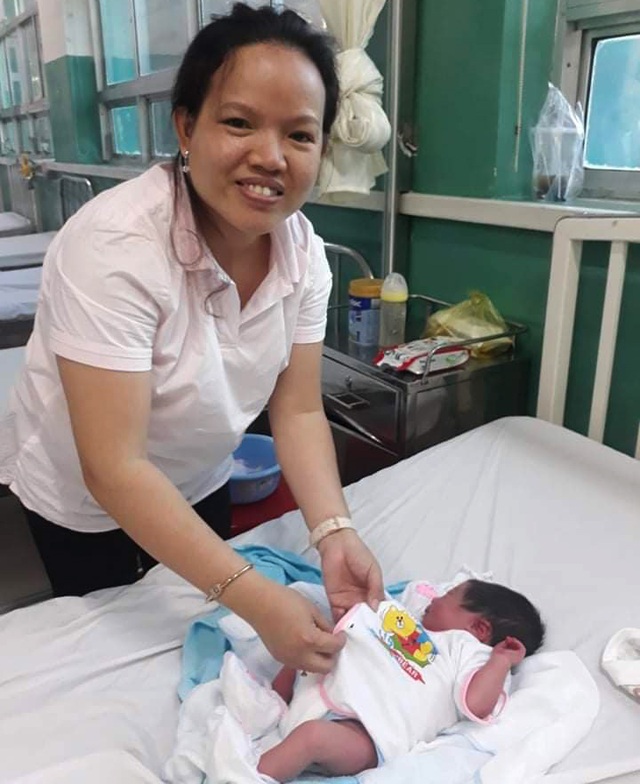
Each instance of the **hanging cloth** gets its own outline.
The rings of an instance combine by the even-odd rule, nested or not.
[[[365,51],[385,0],[318,0],[328,30],[336,40],[340,50],[337,56],[337,66],[340,85],[340,101],[338,114],[330,136],[328,149],[321,168],[318,183],[318,192],[331,202],[338,203],[351,199],[354,194],[368,194],[375,183],[376,177],[388,171],[381,150],[389,140],[391,133],[390,123],[382,107],[383,78]]]

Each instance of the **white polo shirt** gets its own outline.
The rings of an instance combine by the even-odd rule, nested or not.
[[[226,482],[231,472],[232,454],[246,429],[267,403],[280,373],[287,367],[293,343],[320,342],[324,337],[331,276],[322,241],[302,213],[293,215],[273,233],[269,274],[242,310],[236,287],[198,237],[184,186],[179,189],[173,241],[169,233],[175,204],[171,168],[158,165],[134,179],[98,195],[68,221],[53,242],[46,256],[34,330],[26,349],[26,365],[9,397],[8,415],[0,422],[0,481],[9,485],[27,507],[53,522],[78,531],[102,531],[116,528],[115,522],[96,504],[83,482],[64,395],[57,370],[56,355],[96,367],[122,371],[152,371],[152,392],[148,442],[148,458],[172,481],[191,505],[197,502]]]

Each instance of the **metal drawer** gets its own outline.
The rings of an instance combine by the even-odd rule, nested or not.
[[[402,398],[401,390],[340,363],[325,355],[322,364],[322,389],[325,412],[330,420],[352,427],[355,431],[379,444],[396,450],[398,445]]]

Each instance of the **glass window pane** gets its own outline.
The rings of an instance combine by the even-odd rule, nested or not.
[[[171,115],[171,100],[154,101],[150,105],[153,151],[153,157],[170,157],[176,154],[178,146],[176,137],[173,126]]]
[[[31,122],[27,119],[23,119],[18,121],[20,136],[21,151],[30,153],[34,151],[34,147],[31,129]]]
[[[5,38],[11,96],[12,105],[21,105],[24,101],[24,96],[20,76],[20,59],[19,42],[17,32],[15,32]]]
[[[592,168],[640,170],[640,34],[602,40],[597,43],[593,60],[586,133],[585,165]]]
[[[49,155],[52,153],[51,130],[49,118],[45,115],[41,115],[35,118],[35,132],[36,142],[35,140],[36,151],[44,155]]]
[[[6,54],[5,42],[3,40],[0,44],[0,105],[4,108],[10,108],[12,105],[11,91],[10,90]]]
[[[7,123],[0,123],[0,154],[5,155],[9,153],[8,147],[7,132]]]
[[[187,16],[186,3],[177,3],[173,0],[135,0],[136,27],[138,39],[139,67],[141,75],[167,69],[177,67],[188,44]]]
[[[4,0],[4,16],[9,19],[17,15],[20,11],[18,3],[18,0]]]
[[[34,20],[32,19],[24,28],[27,66],[30,85],[31,101],[37,101],[43,97],[43,86],[41,73],[39,47]]]
[[[106,81],[108,85],[124,82],[136,78],[137,74],[135,59],[134,25],[131,0],[100,0],[100,11],[101,19]]]
[[[18,149],[16,137],[16,129],[14,121],[3,123],[3,140],[5,148],[5,152],[10,155],[17,153]]]
[[[111,109],[110,114],[113,138],[113,148],[115,154],[131,156],[140,154],[138,111],[136,106],[124,106]]]
[[[207,24],[215,18],[230,13],[235,0],[200,0],[200,15],[201,25],[203,26]]]

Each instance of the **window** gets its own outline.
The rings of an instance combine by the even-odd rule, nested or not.
[[[153,136],[153,153],[154,157],[169,157],[176,153],[176,139],[172,124],[171,109],[171,103],[169,99],[151,102],[151,116],[152,120],[151,124]]]
[[[640,200],[640,0],[566,0],[567,28],[563,52],[562,90],[570,101],[580,101],[585,108],[585,149],[584,154],[585,176],[583,197]]]
[[[42,72],[39,35],[35,0],[12,0],[4,3],[0,34],[0,144],[1,154],[11,157],[23,152],[37,156],[48,156],[52,154],[50,126]]]
[[[197,0],[184,0],[178,4],[173,0],[98,0],[101,33],[99,42],[102,50],[100,97],[103,114],[103,146],[105,158],[111,160],[134,158],[146,163],[152,159],[173,156],[177,150],[177,143],[171,122],[169,96],[175,72],[190,39],[197,32],[198,18]]]
[[[231,10],[234,0],[106,0],[93,0],[100,29],[96,42],[98,64],[99,96],[102,114],[103,152],[106,160],[115,162],[131,159],[146,163],[153,159],[171,157],[177,152],[177,142],[173,128],[169,96],[176,70],[191,39],[200,27]],[[301,11],[316,0],[293,0],[285,4],[293,7],[300,6]],[[268,0],[248,0],[255,6],[263,5]],[[271,0],[273,6],[282,6],[284,0]]]

